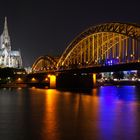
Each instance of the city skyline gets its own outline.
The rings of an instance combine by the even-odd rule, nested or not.
[[[72,40],[79,34],[90,26],[113,21],[124,22],[130,22],[140,24],[140,20],[139,19],[140,15],[138,11],[139,7],[139,1],[133,1],[133,3],[126,1],[117,1],[115,5],[114,2],[108,1],[103,2],[99,1],[72,1],[67,2],[63,1],[56,2],[58,1],[32,1],[28,2],[13,0],[15,1],[7,1],[3,2],[0,6],[0,34],[3,28],[4,17],[7,16],[8,20],[9,33],[11,37],[12,48],[16,49],[20,48],[23,59],[24,66],[31,66],[33,63],[39,56],[44,55],[60,56]]]

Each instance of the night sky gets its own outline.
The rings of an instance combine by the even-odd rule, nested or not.
[[[35,60],[37,58],[42,55],[46,55],[59,56],[61,55],[68,45],[77,35],[90,26],[113,21],[138,23],[140,25],[140,4],[139,0],[131,0],[127,1],[123,0],[64,0],[49,0],[51,1],[45,0],[37,0],[39,1],[31,0],[0,0],[0,33],[2,33],[3,27],[4,18],[6,15],[8,19],[8,23],[9,33],[11,38],[12,48],[14,50],[20,49],[22,54],[23,62],[24,66],[31,66]]]

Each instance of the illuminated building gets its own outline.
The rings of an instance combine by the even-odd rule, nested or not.
[[[7,18],[5,18],[4,28],[3,32],[0,37],[0,67],[6,67],[21,68],[22,66],[22,60],[20,51],[12,51],[11,48],[11,44],[10,37],[8,31],[7,22]]]

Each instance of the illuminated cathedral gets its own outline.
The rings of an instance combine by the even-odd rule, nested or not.
[[[4,29],[3,32],[0,37],[0,67],[8,67],[17,68],[21,68],[22,66],[22,60],[20,51],[11,50],[11,44],[10,37],[8,31],[7,22],[7,18],[5,17]]]

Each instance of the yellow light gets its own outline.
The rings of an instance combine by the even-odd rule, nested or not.
[[[19,82],[23,80],[19,77],[17,80]]]
[[[45,78],[46,83],[48,80],[48,78]]]
[[[96,84],[96,75],[97,74],[93,73],[93,81],[94,87]]]
[[[32,89],[36,89],[36,87],[34,86],[32,87],[30,88]]]
[[[50,78],[50,88],[55,88],[56,86],[56,76],[55,75],[51,75]]]
[[[17,83],[19,83],[23,81],[20,77],[17,79]]]
[[[23,88],[19,87],[16,89],[20,90]]]
[[[34,77],[30,80],[33,82],[37,81],[36,80]]]

